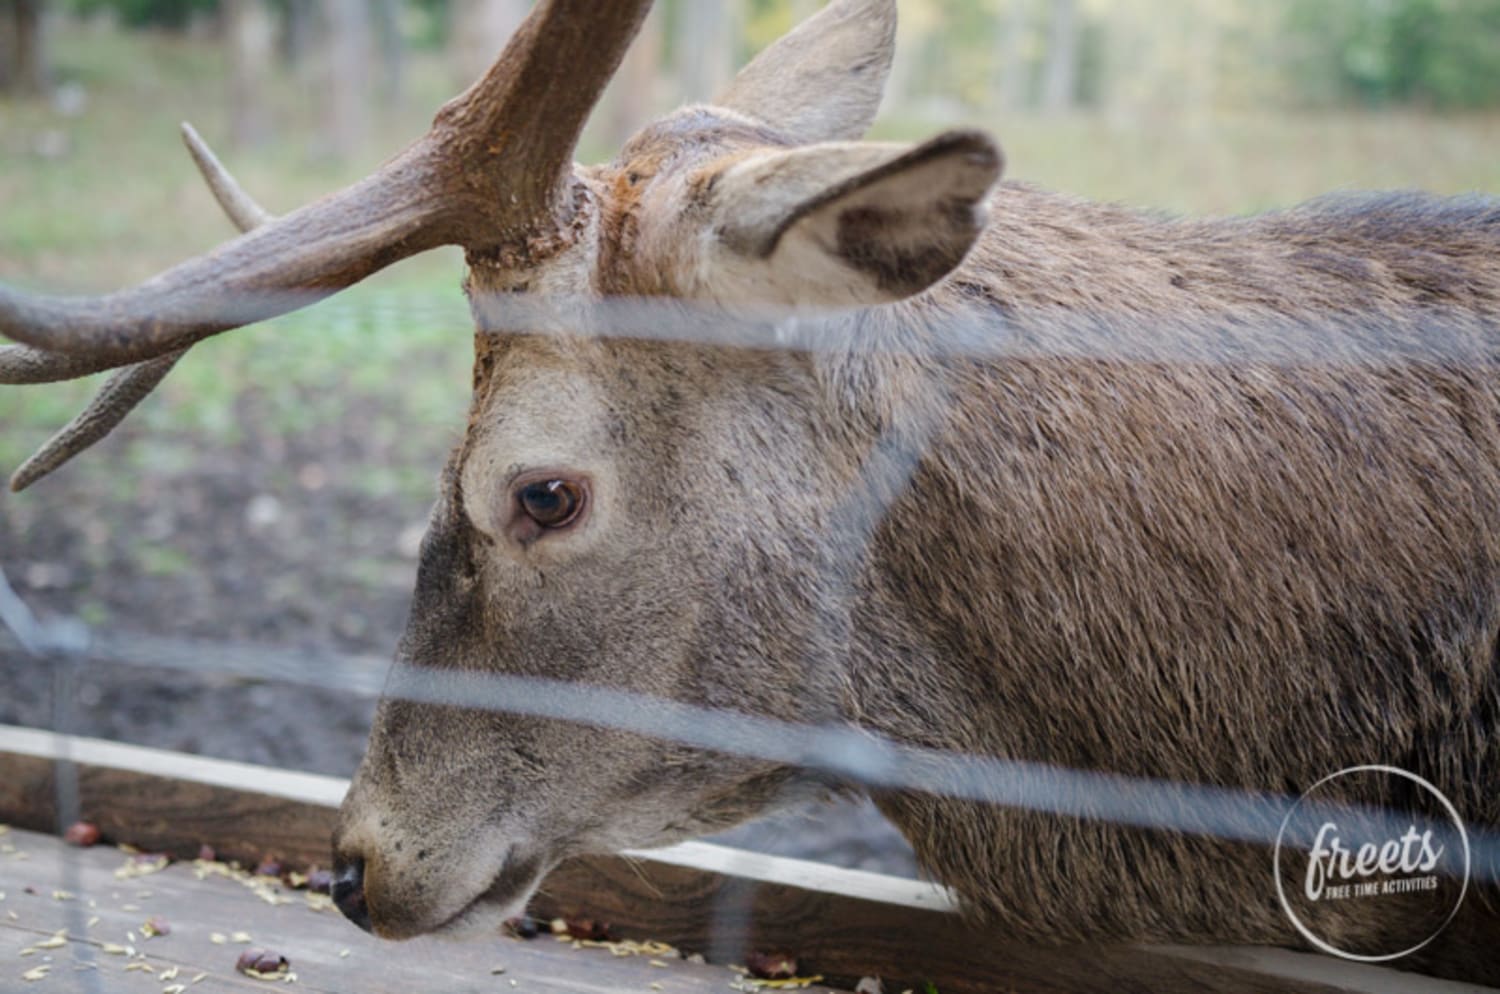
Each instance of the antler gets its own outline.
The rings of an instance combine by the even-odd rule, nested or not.
[[[126,367],[109,378],[85,409],[55,434],[11,476],[10,490],[20,493],[111,433],[161,382],[186,352],[185,348]],[[274,219],[242,189],[191,125],[186,123],[180,127],[185,144],[218,203],[241,232],[249,231]],[[89,375],[100,370],[99,361],[20,346],[0,347],[0,383],[55,382]]]
[[[482,79],[439,111],[428,133],[368,178],[290,214],[271,220],[244,194],[191,131],[184,135],[217,198],[246,233],[205,255],[189,260],[136,287],[99,297],[69,298],[29,295],[0,286],[0,333],[33,348],[0,348],[0,382],[50,382],[136,363],[109,380],[93,403],[20,471],[12,484],[26,485],[105,435],[162,378],[185,349],[204,338],[305,307],[352,285],[396,261],[443,244],[459,244],[472,256],[515,244],[564,244],[573,207],[571,157],[585,122],[650,7],[650,0],[541,0]]]

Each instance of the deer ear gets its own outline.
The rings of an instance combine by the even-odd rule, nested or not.
[[[699,268],[699,293],[729,305],[765,305],[796,310],[873,306],[916,295],[944,278],[962,262],[985,225],[987,196],[1002,172],[1002,153],[986,134],[965,131],[947,133],[916,147],[867,143],[833,144],[751,155],[704,179],[714,224],[707,265]]]
[[[757,56],[714,103],[763,121],[802,144],[861,138],[876,116],[893,58],[897,15],[895,0],[833,0],[828,6]]]

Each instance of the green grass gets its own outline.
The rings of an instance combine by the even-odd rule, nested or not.
[[[1127,122],[1087,115],[993,119],[986,115],[935,122],[889,119],[876,123],[877,136],[913,140],[950,126],[983,127],[996,136],[1007,156],[1006,176],[1086,197],[1187,214],[1242,214],[1289,206],[1328,191],[1343,189],[1422,189],[1449,194],[1475,191],[1500,192],[1500,115],[1438,116],[1404,112],[1403,113],[1229,114],[1211,117],[1150,119]]]
[[[137,282],[230,236],[230,231],[177,139],[178,121],[193,120],[250,191],[274,212],[290,209],[363,175],[424,130],[433,110],[455,89],[451,71],[435,54],[413,56],[406,101],[383,108],[367,147],[344,163],[319,154],[313,84],[279,72],[269,97],[279,131],[264,147],[247,151],[224,148],[227,86],[220,49],[209,43],[142,34],[124,35],[65,25],[55,40],[60,75],[87,87],[87,111],[66,119],[44,104],[0,104],[0,280],[55,292],[99,291]],[[1333,188],[1419,187],[1444,192],[1500,189],[1500,116],[1438,117],[1414,114],[1253,115],[1113,121],[1094,116],[995,118],[978,113],[941,120],[887,116],[876,128],[877,137],[917,139],[954,125],[987,127],[1007,150],[1008,175],[1084,196],[1185,213],[1238,213],[1283,206]],[[445,250],[403,263],[322,306],[200,345],[136,417],[162,443],[131,452],[140,470],[177,469],[204,444],[237,441],[246,429],[235,403],[247,384],[264,394],[265,430],[291,434],[339,422],[352,395],[379,401],[383,414],[365,429],[399,449],[413,424],[460,426],[468,389],[470,324],[459,288],[461,257]],[[84,403],[94,383],[0,390],[0,465],[12,467]],[[420,481],[398,465],[372,467],[364,484],[376,492],[426,487],[442,453],[427,457]],[[35,153],[41,137],[65,135],[68,154],[48,160]],[[597,160],[610,152],[590,137],[582,155]]]

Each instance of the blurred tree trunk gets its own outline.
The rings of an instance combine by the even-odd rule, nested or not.
[[[1051,17],[1042,92],[1042,107],[1049,112],[1058,112],[1070,108],[1076,100],[1079,62],[1079,34],[1080,24],[1077,0],[1052,0]]]
[[[677,7],[676,42],[678,84],[681,98],[688,102],[710,101],[732,79],[734,68],[737,19],[732,0],[690,0]]]
[[[1026,44],[1030,32],[1032,7],[1031,0],[1007,0],[996,22],[996,42],[997,62],[991,84],[997,93],[999,105],[1006,110],[1022,110],[1028,103],[1029,55]]]
[[[0,0],[0,62],[0,87],[10,93],[33,96],[44,94],[48,87],[50,72],[46,41],[44,0]]]
[[[345,157],[354,153],[367,138],[369,127],[369,65],[371,60],[372,40],[369,4],[364,0],[324,0],[327,48],[326,57],[327,84],[325,108],[325,135],[330,149],[336,156]]]
[[[225,0],[226,28],[231,67],[230,100],[231,142],[238,148],[251,148],[268,139],[270,129],[264,91],[273,54],[275,29],[272,11],[265,0]]]
[[[524,18],[531,6],[529,0],[450,0],[450,52],[460,86],[467,87],[486,71]]]
[[[16,49],[16,25],[9,0],[0,0],[0,93],[7,93],[11,91],[15,75]]]
[[[374,0],[373,6],[379,44],[380,60],[379,93],[385,102],[399,102],[404,95],[405,72],[404,50],[401,26],[402,0]]]
[[[649,14],[638,36],[626,56],[605,100],[606,140],[611,152],[617,148],[658,111],[664,50],[663,7],[658,4]]]
[[[281,53],[285,63],[300,74],[306,71],[310,53],[315,46],[317,33],[316,0],[286,0],[286,6]]]

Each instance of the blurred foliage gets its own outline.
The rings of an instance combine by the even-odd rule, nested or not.
[[[1442,108],[1492,106],[1500,102],[1500,0],[1320,0],[1316,3],[1286,0],[1285,31],[1294,56],[1289,64],[1302,96],[1321,103],[1355,101],[1368,104],[1419,103]]]
[[[1005,146],[1010,177],[1083,196],[1190,213],[1246,212],[1284,206],[1334,187],[1500,191],[1500,113],[1429,113],[1500,102],[1495,0],[1078,0],[1076,98],[1084,113],[1029,114],[1048,55],[1050,0],[903,0],[897,68],[874,138],[911,142],[953,125],[988,127]],[[268,72],[262,85],[272,133],[264,144],[235,148],[230,144],[224,43],[209,30],[183,31],[212,0],[53,0],[58,11],[113,8],[115,23],[155,27],[129,31],[63,16],[50,34],[58,99],[0,101],[0,281],[57,292],[101,291],[136,282],[224,240],[231,232],[175,140],[178,121],[193,120],[267,209],[282,212],[352,182],[425,129],[435,108],[454,93],[448,0],[406,0],[403,30],[409,52],[402,96],[377,102],[367,145],[346,159],[321,152],[323,81],[315,72]],[[316,308],[202,344],[131,421],[115,450],[129,458],[98,470],[145,477],[192,465],[205,449],[238,445],[251,428],[279,437],[308,436],[342,424],[352,406],[369,414],[359,430],[390,458],[373,460],[360,489],[427,499],[432,460],[461,424],[467,398],[472,326],[460,287],[462,254],[448,249],[413,259]],[[84,404],[99,380],[0,392],[0,473],[12,467]],[[820,0],[735,0],[734,63],[739,64],[820,6]],[[675,36],[685,5],[715,0],[661,0],[660,94],[627,128],[684,99],[702,98],[675,85]],[[620,144],[604,113],[584,139],[580,160],[606,160]],[[1017,28],[1014,65],[1000,55],[1007,28]],[[1002,103],[1002,85],[1018,81],[1023,92]]]
[[[1077,8],[1070,87],[1075,104],[1103,107],[1220,102],[1243,104],[1271,99],[1290,106],[1411,105],[1456,109],[1500,106],[1500,0],[1073,0]],[[1022,63],[1008,78],[1026,91],[1007,106],[1031,106],[1047,59],[1053,18],[1065,0],[902,0],[903,80],[912,90],[980,106],[989,102],[1001,72],[994,63],[998,52],[1009,51]],[[687,3],[725,3],[735,24],[736,62],[773,40],[819,6],[819,0],[659,0],[666,21],[677,24]],[[181,29],[217,13],[222,0],[62,0],[59,5],[83,15],[111,9],[125,25]],[[411,15],[404,20],[408,44],[432,48],[446,41],[456,0],[403,0]],[[667,64],[676,63],[683,40],[669,32],[661,51]],[[282,11],[292,0],[267,0]]]
[[[182,29],[188,26],[196,16],[216,15],[220,0],[67,0],[75,12],[88,17],[106,9],[118,15],[122,23],[134,27],[162,27],[172,29]]]

